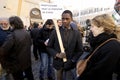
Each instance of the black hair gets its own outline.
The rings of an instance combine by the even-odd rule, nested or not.
[[[9,18],[9,22],[11,26],[14,26],[14,29],[23,29],[24,28],[23,21],[17,16],[13,16]]]
[[[33,25],[34,28],[38,28],[39,24],[36,22],[34,22]]]
[[[62,15],[67,13],[70,14],[70,15],[72,19],[73,15],[71,11],[69,10],[65,10],[62,14]]]
[[[54,24],[52,19],[47,19],[47,22],[46,20],[45,25],[50,25]]]
[[[91,26],[91,23],[89,18],[88,20],[87,18],[86,23],[87,26]]]

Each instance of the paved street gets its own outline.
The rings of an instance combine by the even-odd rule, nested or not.
[[[35,80],[39,80],[39,72],[40,64],[40,60],[35,61],[34,56],[31,48],[31,52],[32,54],[31,55],[32,59],[31,57],[32,61],[32,67],[34,78]]]
[[[39,60],[35,61],[34,58],[32,58],[32,66],[34,77],[35,80],[39,80],[39,74],[40,62]],[[31,56],[33,57],[35,56]]]

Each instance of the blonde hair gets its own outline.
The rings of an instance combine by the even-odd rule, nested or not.
[[[115,36],[118,36],[118,31],[120,33],[120,29],[118,30],[118,27],[120,27],[116,25],[114,20],[111,15],[107,14],[103,14],[99,15],[95,17],[91,20],[91,24],[92,23],[98,27],[103,27],[105,32],[109,34],[113,33],[117,35]]]

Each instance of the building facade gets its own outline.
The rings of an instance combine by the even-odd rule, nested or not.
[[[25,26],[29,26],[31,24],[29,23],[36,22],[40,22],[38,23],[43,22],[41,15],[41,12],[39,8],[39,6],[40,8],[39,3],[44,2],[50,2],[50,0],[0,0],[0,8],[1,12],[0,13],[0,17],[4,17],[17,16],[21,17],[21,18],[23,21]]]

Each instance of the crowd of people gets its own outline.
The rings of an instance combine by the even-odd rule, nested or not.
[[[14,80],[24,80],[24,78],[27,78],[27,80],[35,80],[33,75],[31,59],[31,54],[34,54],[34,59],[36,60],[40,60],[39,77],[40,80],[112,80],[112,76],[114,73],[117,74],[116,80],[120,80],[120,49],[119,26],[115,24],[115,22],[111,15],[107,14],[103,14],[95,16],[94,18],[90,20],[90,24],[89,43],[90,47],[89,48],[89,54],[83,58],[87,58],[94,50],[103,43],[107,41],[109,41],[106,43],[98,48],[89,60],[85,69],[81,75],[77,77],[76,70],[77,72],[76,66],[81,57],[84,53],[86,49],[84,49],[83,40],[83,32],[80,26],[73,21],[73,15],[71,11],[69,10],[65,10],[61,15],[61,19],[57,20],[57,25],[55,25],[55,21],[51,19],[47,19],[41,28],[40,26],[39,28],[39,23],[35,22],[33,23],[33,27],[29,29],[29,31],[26,30],[22,21],[19,16],[12,16],[8,18],[0,18],[0,71],[0,80],[4,79],[7,80],[12,80],[11,77]],[[57,32],[56,27],[58,27],[58,31]],[[31,48],[33,48],[33,52],[32,53]],[[60,35],[59,37],[57,36]],[[61,43],[60,41],[61,38]]]

